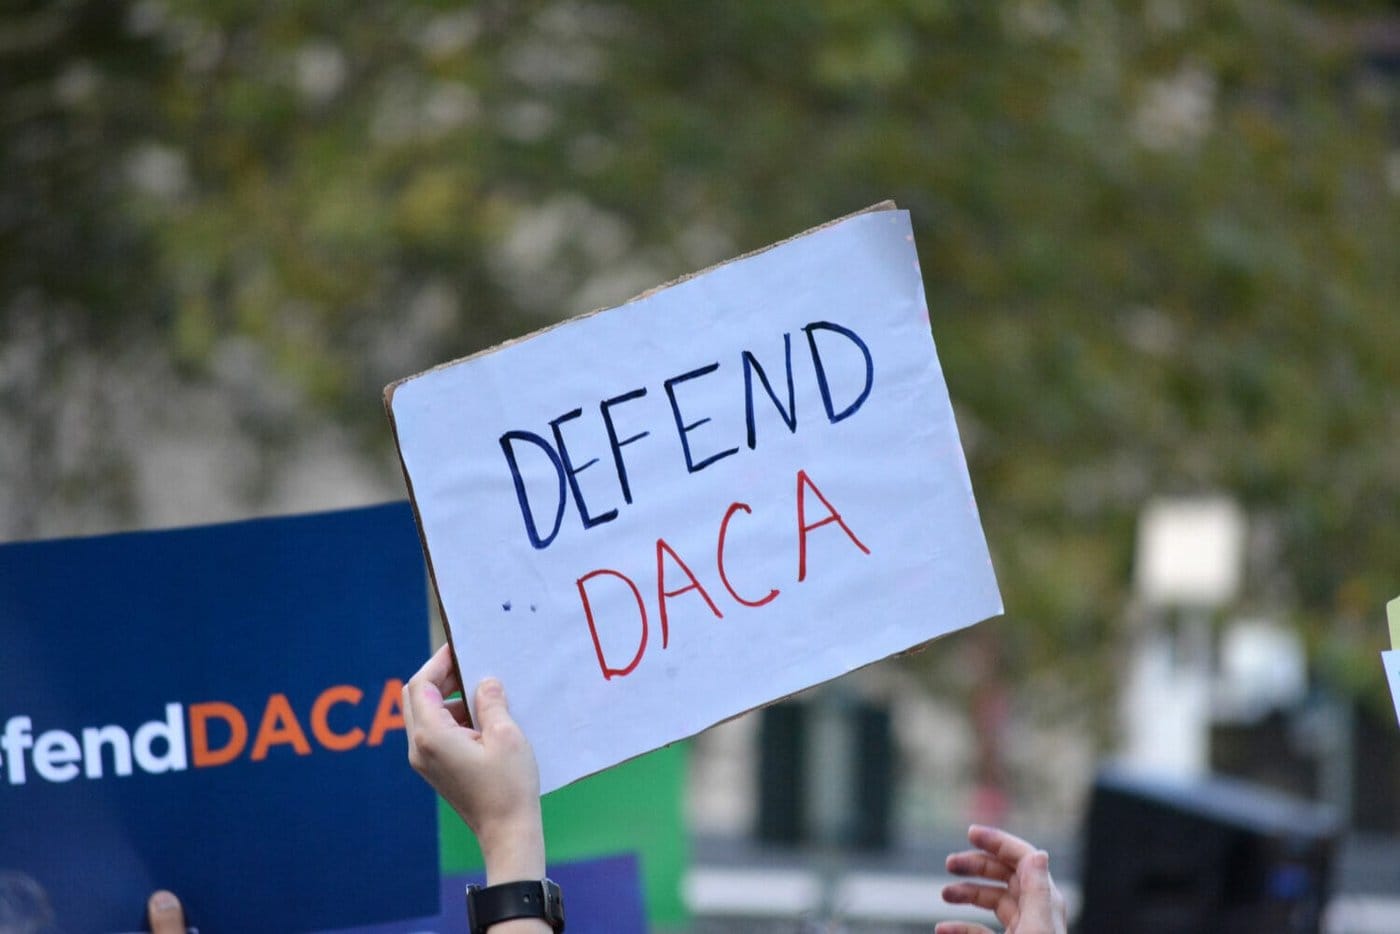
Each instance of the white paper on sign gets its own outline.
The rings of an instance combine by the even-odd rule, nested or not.
[[[1381,653],[1382,660],[1397,717],[1397,722],[1400,723],[1400,650],[1386,650]]]
[[[463,678],[469,689],[488,674],[504,681],[513,712],[536,749],[544,792],[704,729],[712,724],[1000,613],[1001,601],[934,344],[907,211],[881,210],[858,214],[634,300],[400,382],[386,392],[403,464]]]

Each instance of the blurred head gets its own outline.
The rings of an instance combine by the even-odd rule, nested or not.
[[[46,893],[36,880],[27,875],[11,871],[0,871],[0,934],[37,934],[53,922],[53,912]]]

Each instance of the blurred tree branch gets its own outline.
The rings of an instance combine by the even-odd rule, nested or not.
[[[211,381],[229,347],[254,347],[309,411],[351,427],[378,453],[388,444],[377,399],[384,382],[598,305],[888,196],[914,212],[935,328],[1009,610],[1006,663],[1022,671],[1054,667],[1075,692],[1104,693],[1113,683],[1114,626],[1126,608],[1133,525],[1152,493],[1230,490],[1278,533],[1272,566],[1253,569],[1248,600],[1297,615],[1333,677],[1379,697],[1380,608],[1399,552],[1400,406],[1394,351],[1400,344],[1400,167],[1396,73],[1362,62],[1351,23],[1394,23],[1386,5],[1227,0],[756,3],[556,2],[347,6],[320,0],[270,5],[163,0],[13,3],[0,20],[0,347],[45,347],[42,369],[0,373],[7,442],[29,453],[4,468],[38,503],[130,508],[118,444],[66,468],[49,441],[67,359],[152,344],[185,385]],[[271,444],[288,426],[277,405],[250,408],[242,427]]]

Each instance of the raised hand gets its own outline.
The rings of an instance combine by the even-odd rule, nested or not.
[[[946,859],[946,868],[953,874],[977,881],[958,882],[945,887],[942,897],[951,904],[970,904],[993,912],[1008,934],[1067,934],[1067,914],[1065,900],[1054,884],[1049,871],[1049,855],[1024,840],[997,828],[975,825],[969,829],[968,839],[977,848],[952,854]],[[990,929],[981,924],[965,922],[942,922],[935,928],[935,934],[991,934]]]

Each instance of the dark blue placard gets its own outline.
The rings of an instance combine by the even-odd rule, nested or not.
[[[80,932],[142,929],[145,895],[159,886],[175,890],[204,934],[253,931],[307,931],[433,914],[439,906],[435,800],[407,765],[398,702],[391,697],[379,713],[380,737],[370,736],[381,700],[420,665],[428,650],[426,584],[419,544],[408,504],[398,503],[358,510],[196,528],[0,546],[0,871],[19,871],[43,888],[55,915],[52,931]],[[216,702],[234,707],[247,723],[242,753],[225,764],[207,764],[235,738],[227,717],[206,720],[203,766],[195,767],[194,705]],[[84,730],[117,726],[133,740],[131,775],[118,775],[120,736],[101,746],[102,778],[88,777]],[[177,704],[185,767],[161,728],[141,725],[167,719]],[[345,689],[326,695],[319,719],[312,716],[318,698],[337,685]],[[258,735],[273,741],[254,762]]]
[[[635,853],[615,855],[550,864],[547,874],[561,886],[565,907],[566,928],[569,934],[647,934],[647,923],[639,865]],[[441,908],[438,915],[399,923],[323,933],[328,934],[461,934],[468,931],[464,892],[467,883],[484,884],[484,875],[478,874],[443,875],[441,883]]]

